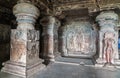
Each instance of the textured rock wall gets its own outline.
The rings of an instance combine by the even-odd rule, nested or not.
[[[9,49],[10,45],[9,42],[10,44],[10,26],[6,25],[0,24],[0,69],[1,67],[3,62],[9,59],[10,47]]]

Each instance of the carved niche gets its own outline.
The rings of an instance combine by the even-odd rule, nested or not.
[[[91,56],[95,55],[96,51],[96,36],[94,32],[94,30],[92,30],[92,27],[90,23],[88,22],[72,21],[74,22],[71,22],[63,27],[61,29],[62,34],[61,35],[59,38],[60,38],[60,45],[58,46],[62,47],[58,50],[61,50],[63,56],[72,56],[87,57],[93,57]]]

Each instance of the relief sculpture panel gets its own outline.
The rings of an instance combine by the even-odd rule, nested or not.
[[[80,49],[81,45],[81,41],[80,43],[82,36],[81,35],[75,32],[71,32],[68,34],[67,41],[67,45],[68,51],[74,51],[72,52],[76,51],[75,52],[81,51],[81,47]]]
[[[28,31],[22,30],[12,30],[11,34],[12,32],[11,39],[11,56],[10,60],[14,62],[26,63],[27,62],[29,64],[33,63],[39,60],[39,39],[38,35],[39,37],[39,32],[35,30],[26,30]]]
[[[22,62],[26,63],[25,58],[26,60],[26,47],[25,49],[26,43],[24,42],[13,40],[11,42],[11,61],[18,62],[16,61],[21,62]]]
[[[103,51],[104,49],[103,53],[103,57],[105,60],[107,65],[107,63],[110,63],[111,64],[114,59],[115,55],[114,57],[115,53],[114,47],[115,43],[115,39],[113,38],[115,38],[115,34],[112,32],[107,32],[104,34],[103,45],[104,43],[104,47]]]
[[[90,48],[90,34],[85,34],[81,31],[83,30],[78,30],[80,31],[74,31],[73,33],[69,33],[67,39],[67,47],[68,51],[79,52],[81,51],[83,53],[89,52]]]
[[[65,44],[60,46],[62,46],[63,56],[84,56],[89,57],[93,56],[96,52],[96,37],[94,31],[93,29],[92,31],[92,27],[90,23],[88,22],[74,22],[72,23],[67,25],[62,28],[63,30],[63,32],[61,37],[62,41],[61,39],[62,43],[60,44]]]

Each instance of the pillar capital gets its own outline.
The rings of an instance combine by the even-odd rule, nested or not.
[[[52,16],[45,16],[47,17],[43,17],[40,21],[40,24],[43,26],[54,25],[56,22],[56,18]]]
[[[13,7],[13,13],[16,17],[17,19],[18,25],[17,29],[34,29],[34,26],[33,26],[40,13],[37,7],[36,8],[33,4],[29,3],[22,2],[17,4]]]
[[[113,11],[105,11],[101,12],[96,18],[96,22],[97,21],[100,27],[111,27],[118,26],[116,24],[119,18],[119,16]]]

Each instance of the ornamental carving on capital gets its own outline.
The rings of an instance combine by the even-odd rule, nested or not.
[[[38,8],[32,4],[30,3],[22,2],[20,3],[19,3],[13,7],[13,13],[16,17],[16,19],[18,23],[17,29],[23,29],[21,30],[28,29],[35,29],[34,26],[35,22],[38,17],[40,13]]]
[[[56,23],[56,18],[52,16],[47,16],[45,17],[40,20],[40,24],[44,26],[53,25]]]
[[[110,24],[115,23],[118,21],[119,17],[114,11],[103,11],[105,12],[101,12],[100,15],[99,14],[96,18],[96,20],[100,25],[101,26],[102,26],[112,23]],[[108,22],[110,23],[107,23]]]

